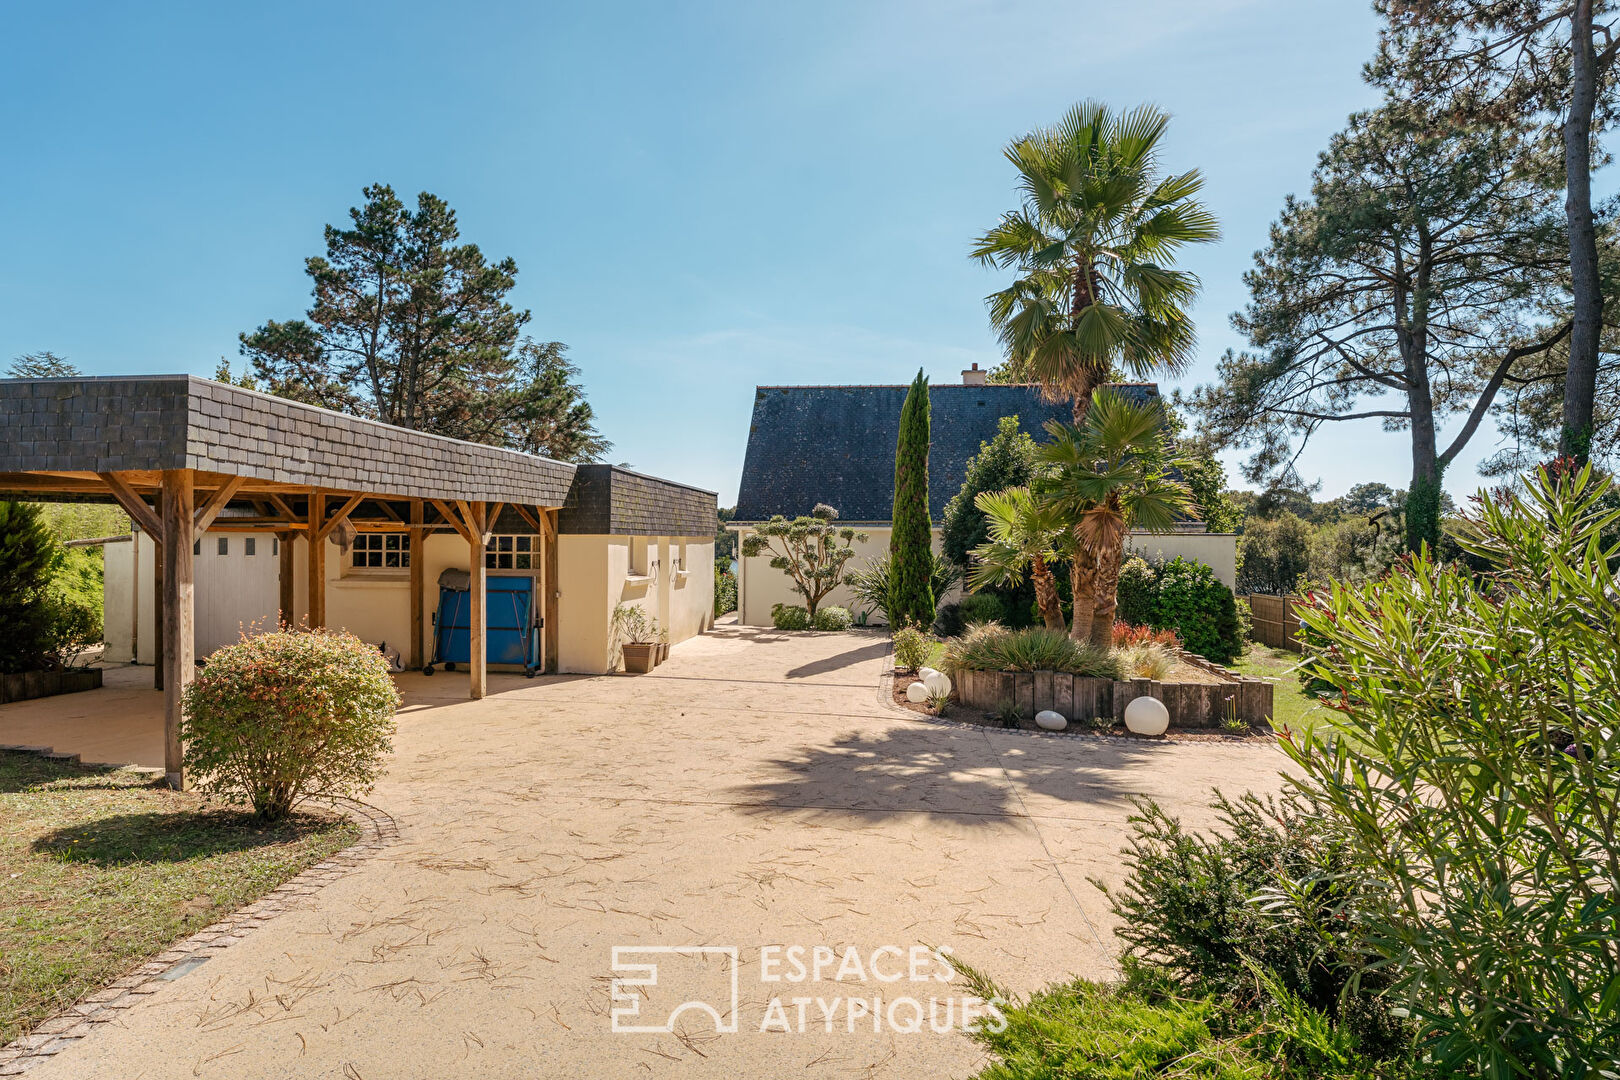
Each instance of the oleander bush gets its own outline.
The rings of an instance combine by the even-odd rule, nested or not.
[[[400,698],[381,652],[345,631],[277,631],[249,636],[214,653],[184,694],[181,737],[185,745],[185,765],[199,789],[233,802],[248,802],[263,820],[282,819],[300,802],[313,796],[359,796],[371,790],[389,752]]]
[[[839,631],[849,629],[853,624],[853,615],[847,608],[834,605],[818,609],[812,621],[813,629],[820,631]]]
[[[1013,671],[1049,670],[1099,678],[1120,678],[1120,663],[1111,650],[1100,649],[1087,642],[1076,641],[1063,632],[1034,627],[1014,630],[992,623],[969,627],[960,637],[946,643],[945,664],[953,670]]]
[[[777,603],[772,606],[772,619],[774,628],[779,630],[796,631],[811,629],[811,618],[807,608],[801,605],[791,605],[783,603]]]

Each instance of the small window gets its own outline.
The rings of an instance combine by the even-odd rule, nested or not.
[[[272,537],[272,555],[279,555],[279,537]]]
[[[194,548],[193,552],[194,556],[200,555],[201,545],[200,539],[197,539],[194,543]]]
[[[244,539],[244,555],[247,557],[254,557],[256,554],[256,538],[252,537],[248,537]]]
[[[407,533],[358,533],[354,540],[351,557],[351,564],[354,569],[378,569],[383,570],[406,569],[410,567],[410,553]]]
[[[534,556],[538,546],[536,537],[529,535],[497,535],[491,537],[486,547],[485,562],[486,569],[519,570],[535,570]]]
[[[229,554],[229,538],[221,536],[217,540],[217,554],[221,556],[225,556]]]

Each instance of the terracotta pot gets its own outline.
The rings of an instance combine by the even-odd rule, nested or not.
[[[648,673],[656,666],[658,647],[656,643],[630,643],[622,646],[622,651],[625,669],[628,673]]]

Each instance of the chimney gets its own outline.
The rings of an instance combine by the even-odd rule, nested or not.
[[[980,369],[978,364],[973,362],[970,369],[961,371],[963,386],[979,386],[986,385],[988,372]]]

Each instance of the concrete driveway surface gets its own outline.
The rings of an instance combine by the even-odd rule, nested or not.
[[[408,676],[392,767],[369,801],[397,819],[400,840],[29,1073],[34,1078],[348,1077],[964,1077],[984,1060],[958,1031],[966,992],[922,947],[944,947],[1021,993],[1070,975],[1105,976],[1115,951],[1107,908],[1088,878],[1116,879],[1131,795],[1149,794],[1193,822],[1206,822],[1210,791],[1276,790],[1283,756],[1265,744],[1149,744],[1041,737],[913,721],[881,703],[878,688],[888,641],[871,633],[791,635],[730,626],[680,645],[653,675],[537,679],[492,676],[490,698],[466,702],[464,678]],[[618,1027],[671,1027],[668,1032],[615,1032]]]

